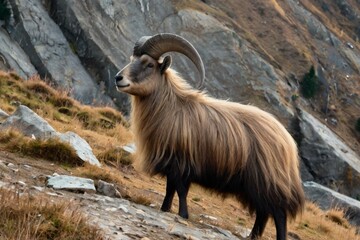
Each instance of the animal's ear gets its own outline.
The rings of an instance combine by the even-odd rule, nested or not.
[[[165,56],[165,57],[160,65],[160,71],[162,75],[170,66],[172,61],[172,60],[170,56]]]

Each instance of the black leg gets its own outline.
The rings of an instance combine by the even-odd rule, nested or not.
[[[175,183],[171,178],[167,177],[166,190],[166,194],[162,205],[161,210],[165,212],[169,212],[170,211],[173,199],[176,189]]]
[[[256,218],[255,223],[252,230],[250,235],[252,240],[254,240],[261,236],[264,230],[270,214],[259,211],[257,211],[256,214]]]
[[[190,182],[186,180],[182,180],[184,181],[178,182],[177,188],[177,192],[179,199],[179,212],[178,214],[182,217],[187,219],[189,217],[188,213],[187,202],[187,197],[190,186]]]
[[[273,214],[276,228],[277,236],[277,240],[286,240],[287,230],[287,217],[286,212],[282,209],[276,209]]]

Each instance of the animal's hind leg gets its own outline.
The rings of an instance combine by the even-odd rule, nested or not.
[[[187,197],[190,186],[190,182],[188,180],[184,179],[181,180],[183,181],[178,182],[176,191],[177,191],[179,199],[179,212],[178,214],[182,217],[187,219],[189,217],[188,213],[187,202]]]
[[[275,223],[277,235],[277,240],[286,240],[287,230],[287,216],[285,210],[280,208],[275,210],[273,215]]]
[[[252,240],[256,239],[261,236],[264,230],[270,214],[259,211],[257,211],[256,214],[256,218],[255,223],[251,232],[250,236]]]
[[[166,194],[164,199],[163,202],[161,209],[162,211],[166,212],[170,211],[173,199],[176,189],[176,183],[173,178],[174,177],[168,176],[167,177],[166,190]]]

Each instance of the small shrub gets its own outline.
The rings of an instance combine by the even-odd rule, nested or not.
[[[360,117],[359,117],[356,122],[355,128],[359,133],[360,131]]]
[[[11,13],[9,7],[8,9],[7,1],[5,0],[0,0],[0,20],[7,21],[9,20]]]
[[[305,75],[301,83],[300,82],[301,87],[301,91],[304,97],[306,98],[310,98],[314,97],[317,92],[319,88],[319,82],[318,78],[315,74],[314,66],[313,65],[310,69],[310,71],[306,74]]]

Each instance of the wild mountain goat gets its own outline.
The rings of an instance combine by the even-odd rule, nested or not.
[[[179,216],[189,218],[186,199],[191,182],[196,183],[223,196],[233,195],[251,211],[256,213],[256,219],[251,234],[251,240],[262,235],[269,216],[274,218],[278,240],[286,239],[287,215],[293,218],[302,210],[304,203],[304,195],[299,174],[297,147],[293,139],[283,126],[272,115],[255,107],[211,98],[201,91],[193,89],[169,67],[171,62],[170,56],[165,56],[162,61],[160,57],[165,53],[174,51],[184,54],[195,64],[201,75],[201,85],[205,77],[203,63],[196,49],[185,38],[172,34],[160,34],[150,37],[142,37],[135,45],[131,61],[115,77],[118,90],[132,95],[131,123],[135,135],[138,155],[145,169],[150,175],[159,174],[167,177],[166,193],[161,210],[166,211],[170,210],[175,192],[179,195]]]

